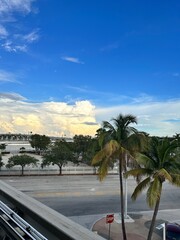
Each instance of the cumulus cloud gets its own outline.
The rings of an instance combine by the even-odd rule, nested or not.
[[[84,64],[85,63],[81,61],[77,58],[68,56],[65,56],[61,57],[62,60],[74,63],[80,64]]]
[[[180,119],[180,99],[174,99],[167,101],[159,102],[161,101],[151,101],[145,96],[143,103],[141,96],[141,101],[132,101],[132,103],[115,105],[110,107],[100,107],[93,105],[89,100],[77,101],[74,103],[69,104],[65,102],[57,102],[53,101],[49,102],[35,103],[29,102],[22,96],[16,93],[0,93],[0,132],[5,133],[9,132],[16,133],[27,133],[31,131],[34,133],[44,134],[50,136],[60,136],[64,135],[72,137],[76,134],[90,135],[93,136],[96,134],[96,130],[101,126],[102,121],[106,120],[109,121],[113,118],[117,117],[120,113],[125,114],[132,114],[136,116],[138,120],[138,125],[132,125],[138,129],[138,130],[147,132],[151,135],[162,136],[171,136],[180,131],[179,125]]]
[[[30,131],[34,133],[45,134],[51,136],[60,136],[64,135],[69,136],[74,136],[75,134],[94,135],[98,126],[96,121],[94,112],[96,107],[88,101],[78,101],[73,104],[69,105],[64,102],[52,102],[34,103],[24,102],[20,94],[13,102],[12,96],[8,96],[2,95],[4,97],[3,100],[0,96],[0,132],[26,133]],[[6,96],[9,99],[5,99]],[[11,99],[11,101],[8,100]]]

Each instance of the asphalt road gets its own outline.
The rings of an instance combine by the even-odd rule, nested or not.
[[[22,177],[1,177],[0,179],[28,195],[34,198],[64,215],[69,217],[72,216],[79,216],[111,213],[120,211],[119,182],[118,175],[112,175],[107,177],[105,181],[99,182],[96,176],[44,176]],[[160,209],[180,209],[180,190],[166,183],[165,182],[161,200]],[[135,202],[132,202],[131,195],[136,185],[135,181],[132,179],[128,179],[128,212],[135,212],[149,210],[149,208],[146,203],[146,191],[143,192]]]

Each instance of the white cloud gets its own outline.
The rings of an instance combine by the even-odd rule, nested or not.
[[[132,103],[126,104],[115,105],[111,107],[96,107],[89,101],[77,101],[73,104],[69,104],[65,102],[57,102],[53,101],[51,102],[33,103],[27,102],[23,96],[15,93],[0,93],[0,132],[28,133],[30,130],[34,133],[45,134],[51,136],[61,136],[65,134],[67,136],[74,136],[75,134],[94,135],[102,122],[105,120],[109,121],[113,118],[117,117],[119,113],[126,114],[132,114],[138,117],[138,125],[132,125],[141,131],[145,131],[151,135],[162,136],[171,136],[176,133],[180,133],[179,120],[180,122],[180,99],[176,99],[160,102],[151,101],[145,96],[144,101],[136,101],[132,101]]]
[[[150,135],[167,136],[171,136],[175,134],[180,132],[179,122],[177,121],[168,121],[168,119],[180,119],[180,111],[179,113],[180,105],[180,100],[178,99],[174,99],[176,100],[172,100],[160,102],[156,101],[157,102],[150,102],[150,101],[137,103],[133,104],[124,104],[112,107],[97,108],[96,111],[96,117],[97,121],[105,120],[109,121],[120,113],[125,114],[132,114],[138,117],[138,125],[136,126],[140,131],[144,131],[150,134]]]
[[[15,75],[13,73],[5,71],[0,69],[0,83],[3,82],[10,82],[19,83],[19,81],[17,81]]]
[[[74,63],[80,64],[84,64],[85,63],[81,61],[77,58],[72,57],[68,56],[64,56],[60,58],[62,59],[62,60]]]
[[[61,136],[65,134],[68,136],[73,136],[76,134],[94,135],[96,133],[97,125],[94,112],[95,108],[89,101],[79,101],[72,105],[68,105],[67,103],[63,102],[55,102],[33,103],[24,102],[20,98],[19,101],[13,101],[11,97],[11,99],[0,99],[0,132],[8,132],[8,131],[16,133],[28,133],[30,130],[34,133],[45,134],[51,136]],[[21,98],[22,96],[18,97]]]
[[[135,103],[142,103],[147,102],[145,103],[150,102],[154,101],[154,97],[148,95],[144,93],[141,93],[138,97],[134,98],[132,98],[132,102]]]
[[[2,39],[7,37],[8,35],[8,33],[5,27],[1,25],[0,26],[0,38]]]
[[[20,32],[19,28],[15,27],[19,24],[19,20],[18,16],[20,16],[25,17],[26,15],[31,13],[33,9],[31,4],[37,0],[1,0],[0,3],[0,23],[1,21],[0,30],[0,45],[5,51],[10,52],[27,52],[28,47],[27,44],[30,44],[39,39],[38,33],[38,30],[33,30],[29,33],[24,32]],[[20,13],[16,16],[15,14],[16,12]],[[26,29],[22,27],[21,29]],[[23,22],[22,25],[23,27]]]
[[[19,51],[23,52],[27,52],[27,45],[23,44],[24,45],[17,45],[11,41],[7,41],[1,45],[6,51],[11,52],[15,52]]]
[[[38,40],[39,38],[39,36],[37,32],[39,31],[37,30],[33,30],[31,33],[27,34],[23,37],[23,39],[30,43],[31,43]]]
[[[17,11],[18,12],[26,13],[26,14],[30,12],[31,12],[32,8],[32,2],[36,1],[34,0],[1,0],[0,5],[0,13],[3,14],[9,14],[9,13]]]
[[[6,92],[3,93],[0,92],[0,99],[3,99],[7,102],[9,100],[15,101],[14,100],[16,101],[25,100],[27,99],[22,96],[16,93],[12,93],[14,92],[10,93],[9,92],[5,93]]]

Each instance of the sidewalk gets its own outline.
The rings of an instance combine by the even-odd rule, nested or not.
[[[146,211],[148,212],[143,212],[133,213],[129,214],[129,215],[132,220],[133,221],[128,221],[125,223],[126,227],[127,237],[128,240],[143,240],[147,239],[147,237],[151,220],[152,215],[152,211]],[[160,210],[158,214],[155,226],[156,227],[161,224],[165,222],[173,222],[179,219],[180,221],[180,209],[175,209],[177,210]],[[119,215],[115,214],[115,219],[113,223],[111,224],[110,229],[110,240],[123,240],[120,219]],[[106,218],[105,216],[99,220],[93,225],[92,230],[98,234],[106,239],[108,239],[109,235],[109,224],[106,224]],[[162,240],[162,230],[163,229],[159,230],[155,228],[154,231],[153,236],[153,240]]]

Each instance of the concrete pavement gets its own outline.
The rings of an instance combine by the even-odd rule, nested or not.
[[[147,239],[147,237],[152,216],[153,212],[154,211],[143,211],[141,212],[127,213],[130,218],[126,223],[127,239],[130,240],[143,240]],[[77,222],[87,228],[89,229],[108,240],[109,236],[109,224],[106,224],[106,214],[102,215],[92,215],[75,217],[71,217],[71,219]],[[173,210],[159,210],[156,222],[156,226],[157,226],[165,222],[175,222],[179,220],[180,220],[180,209],[177,209]],[[113,240],[123,240],[122,235],[121,225],[120,218],[119,214],[115,214],[115,219],[113,223],[111,224],[110,228],[110,239]],[[162,232],[162,228],[161,230],[155,229],[153,235],[153,240],[162,240],[163,233]]]
[[[127,222],[125,223],[126,227],[127,237],[128,240],[143,240],[147,239],[148,232],[150,223],[150,216],[143,215],[139,214],[130,214],[130,215],[133,220],[134,221]],[[106,239],[117,240],[123,240],[121,225],[120,221],[117,222],[116,220],[111,224],[110,229],[110,239],[109,236],[109,224],[106,224],[106,218],[104,217],[95,223],[92,229],[92,231],[94,231]],[[153,240],[159,240],[163,238],[161,236],[162,232],[158,230],[157,230],[156,229],[153,236]],[[157,224],[158,222],[158,225],[164,222],[164,221],[158,219]]]

